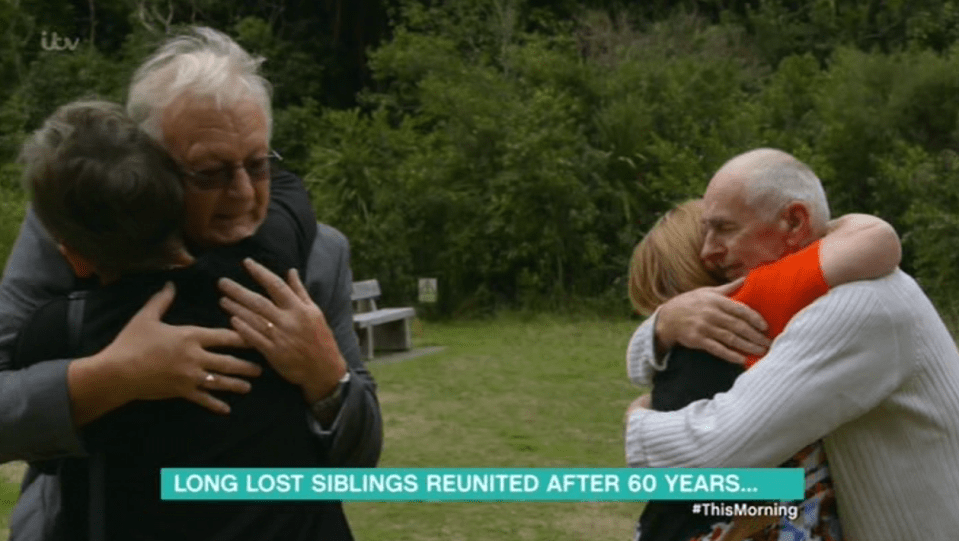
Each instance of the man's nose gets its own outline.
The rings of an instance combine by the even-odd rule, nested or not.
[[[713,234],[711,231],[707,231],[702,249],[700,255],[701,260],[706,261],[713,261],[718,263],[717,259],[721,257],[723,252],[722,247],[715,239]]]
[[[234,175],[228,187],[228,192],[232,197],[240,198],[253,197],[254,194],[253,181],[244,167],[239,167],[234,171]]]

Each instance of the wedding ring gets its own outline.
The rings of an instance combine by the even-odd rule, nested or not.
[[[209,373],[205,376],[204,381],[208,383],[213,383],[215,380],[215,375],[210,373]]]
[[[273,329],[274,328],[274,324],[272,322],[268,321],[267,324],[267,330],[269,331]]]

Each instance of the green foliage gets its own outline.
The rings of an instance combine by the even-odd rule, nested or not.
[[[828,165],[820,170],[834,208],[841,212],[853,210],[874,213],[893,223],[906,236],[903,267],[915,273],[931,285],[930,277],[937,276],[936,282],[950,283],[951,273],[942,274],[933,262],[937,257],[946,262],[952,250],[943,250],[949,234],[948,225],[956,208],[948,205],[951,189],[949,169],[940,164],[940,154],[956,147],[959,127],[959,78],[957,74],[957,58],[954,53],[906,52],[893,55],[871,54],[841,49],[823,79],[814,108],[819,135],[810,138],[810,145]],[[936,179],[937,190],[922,188]],[[933,292],[943,298],[944,288],[933,287]]]
[[[544,300],[597,295],[620,287],[632,247],[657,214],[678,201],[702,192],[711,171],[754,138],[749,116],[737,108],[754,85],[757,68],[732,28],[708,28],[688,16],[645,35],[633,31],[601,17],[582,33],[602,65],[583,55],[575,41],[527,33],[502,27],[504,9],[524,13],[521,3],[505,3],[487,11],[461,2],[428,9],[414,3],[406,13],[415,31],[399,27],[393,41],[371,53],[371,65],[380,91],[363,96],[370,113],[328,111],[324,118],[330,123],[313,150],[309,179],[322,214],[354,239],[354,259],[357,275],[375,274],[395,296],[410,295],[417,276],[440,277],[442,311],[472,310],[504,304],[542,305]],[[493,27],[478,37],[455,29]],[[478,24],[476,18],[486,15],[496,24]],[[668,32],[678,27],[690,40]]]
[[[627,260],[634,245],[660,214],[679,201],[700,195],[713,172],[727,159],[744,150],[764,146],[783,148],[809,163],[822,178],[835,213],[873,212],[893,223],[904,236],[905,266],[942,299],[956,282],[948,248],[956,220],[950,154],[959,146],[959,9],[952,0],[887,1],[687,0],[635,3],[613,0],[546,2],[542,0],[413,0],[332,2],[310,8],[287,2],[240,4],[211,0],[135,5],[118,0],[84,4],[45,0],[29,5],[13,1],[0,5],[0,42],[8,52],[0,61],[0,185],[13,203],[3,214],[13,221],[23,209],[13,160],[22,141],[54,108],[70,100],[94,94],[121,101],[131,72],[166,34],[196,22],[227,30],[251,51],[267,58],[264,68],[275,89],[273,145],[287,158],[283,166],[306,177],[320,218],[344,231],[351,238],[356,277],[381,279],[389,302],[410,302],[419,276],[440,278],[440,313],[485,312],[498,306],[555,307],[589,298],[622,301]],[[42,31],[83,38],[75,51],[44,51],[40,46]],[[391,38],[367,49],[381,37],[389,14]]]
[[[18,187],[9,185],[19,181],[20,168],[12,165],[2,165],[0,169],[0,269],[4,266],[18,234],[20,224],[24,217],[26,206],[26,194]]]
[[[959,304],[955,300],[955,288],[959,281],[959,253],[956,249],[956,239],[959,234],[959,193],[955,188],[959,182],[959,157],[954,150],[931,152],[914,145],[904,145],[896,152],[878,161],[878,174],[890,184],[898,187],[897,193],[904,197],[906,209],[900,217],[902,224],[904,249],[911,257],[911,267],[915,269],[916,278],[931,297],[945,310],[953,316],[959,314]]]
[[[15,94],[31,129],[36,127],[59,106],[76,99],[94,96],[119,102],[123,101],[122,91],[130,73],[118,73],[117,67],[113,62],[91,47],[81,45],[74,51],[42,51],[31,64],[29,71]]]
[[[310,177],[321,212],[345,230],[353,240],[357,275],[369,264],[377,271],[386,291],[412,292],[415,276],[438,276],[449,309],[463,302],[515,301],[522,293],[550,293],[574,287],[589,279],[578,272],[598,263],[603,251],[592,228],[598,214],[587,182],[600,154],[590,148],[578,123],[578,102],[557,88],[521,85],[522,67],[541,67],[521,50],[508,53],[516,56],[512,73],[489,65],[468,65],[442,38],[432,47],[427,38],[409,36],[374,54],[374,65],[396,77],[396,94],[367,97],[379,107],[371,114],[329,112],[325,118],[332,126],[314,150]],[[436,69],[426,71],[415,67],[421,56],[404,51],[405,46],[432,51]],[[546,52],[537,48],[533,54],[541,59]]]

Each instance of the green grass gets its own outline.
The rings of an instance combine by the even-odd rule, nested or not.
[[[381,467],[624,467],[622,437],[624,409],[638,393],[626,380],[624,358],[626,343],[636,322],[547,316],[524,317],[507,314],[491,320],[456,323],[429,323],[418,325],[413,339],[416,346],[445,345],[445,351],[393,364],[368,364],[378,383],[385,428],[385,442]],[[344,506],[358,541],[452,541],[541,540],[546,541],[629,540],[641,504],[631,503],[348,503]],[[6,538],[4,522],[18,485],[4,482],[0,474],[0,541]]]
[[[416,343],[447,346],[442,353],[396,364],[370,366],[379,385],[386,437],[381,467],[559,467],[574,466],[623,467],[622,420],[626,406],[639,393],[626,381],[624,359],[625,344],[636,323],[542,316],[524,320],[516,316],[502,316],[490,321],[427,325]],[[627,503],[555,503],[426,504],[348,503],[345,508],[358,540],[604,540],[629,539],[640,505]]]
[[[0,465],[0,540],[6,540],[8,536],[8,518],[19,493],[19,481],[22,477],[25,465],[21,463],[9,463]]]

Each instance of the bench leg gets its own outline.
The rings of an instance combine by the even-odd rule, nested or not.
[[[369,360],[373,359],[373,350],[374,346],[373,341],[373,332],[372,328],[366,327],[355,328],[362,358],[365,360]]]
[[[408,350],[412,348],[411,339],[410,318],[403,318],[403,319],[382,324],[374,327],[373,333],[375,337],[375,345],[376,349],[398,350]]]

